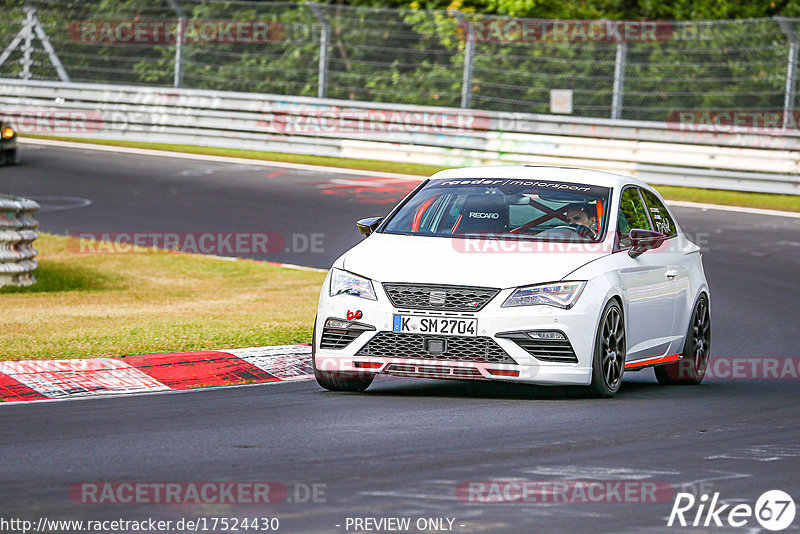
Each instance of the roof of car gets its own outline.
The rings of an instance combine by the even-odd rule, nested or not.
[[[431,180],[463,178],[497,178],[520,179],[534,179],[558,181],[610,187],[620,187],[630,184],[640,186],[647,186],[644,182],[632,177],[601,171],[575,168],[525,165],[506,165],[502,166],[478,166],[443,170],[431,176]]]

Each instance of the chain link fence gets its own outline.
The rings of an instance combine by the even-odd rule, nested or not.
[[[635,23],[620,28],[607,21],[528,21],[448,11],[394,10],[305,3],[177,0],[6,0],[0,19],[0,77],[25,79],[195,88],[533,113],[565,112],[581,117],[666,121],[677,112],[687,110],[781,112],[793,130],[798,46],[798,20],[777,18],[736,21]]]

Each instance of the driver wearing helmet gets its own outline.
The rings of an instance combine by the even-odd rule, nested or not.
[[[566,213],[566,218],[569,225],[575,229],[579,235],[585,238],[596,239],[597,216],[592,214],[588,205],[580,203],[575,203],[568,206]]]

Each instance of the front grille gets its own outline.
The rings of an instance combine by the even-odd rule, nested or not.
[[[507,364],[518,364],[515,360],[509,355],[492,339],[487,337],[449,336],[433,336],[421,334],[400,333],[383,331],[377,334],[357,352],[357,356],[363,356],[393,358],[411,358]],[[432,339],[445,340],[445,351],[440,353],[431,353],[425,350],[425,342]]]
[[[578,361],[573,348],[568,340],[551,340],[533,339],[524,333],[520,332],[516,333],[498,334],[498,337],[502,337],[511,339],[519,346],[527,352],[539,360],[544,361],[566,363],[577,363]]]
[[[479,379],[483,377],[478,369],[470,367],[453,367],[434,365],[404,364],[397,363],[387,366],[383,372],[387,374],[398,376],[410,376],[422,378],[449,378],[454,379],[477,378]]]
[[[320,340],[320,349],[341,349],[347,346],[361,334],[364,330],[346,330],[329,328],[325,327],[323,330]]]
[[[441,310],[459,312],[476,312],[480,310],[498,293],[500,289],[476,287],[440,285],[408,284],[393,283],[382,285],[393,305],[398,308]]]

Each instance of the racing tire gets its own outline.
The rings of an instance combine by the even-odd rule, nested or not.
[[[681,359],[673,363],[655,367],[654,372],[659,383],[666,385],[699,385],[706,375],[709,361],[711,344],[711,323],[709,301],[706,295],[702,294],[696,304],[689,325],[683,352]]]
[[[316,322],[315,320],[312,336],[312,365],[316,382],[323,388],[330,391],[351,392],[361,392],[367,389],[371,384],[374,379],[375,375],[371,373],[353,373],[334,371],[324,371],[317,368],[316,361]]]
[[[598,327],[595,342],[592,369],[592,381],[588,389],[591,396],[602,398],[609,398],[615,395],[621,386],[624,370],[626,351],[626,339],[624,317],[620,306],[617,301],[611,300],[604,308]]]
[[[0,165],[5,165],[12,166],[17,164],[17,150],[11,150],[0,154]]]

